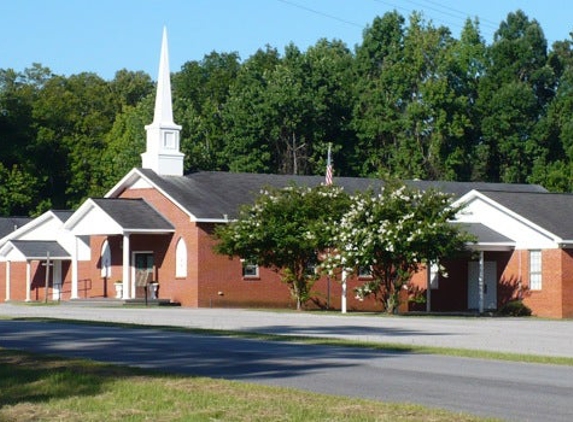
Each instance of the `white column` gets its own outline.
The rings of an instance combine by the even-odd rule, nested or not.
[[[5,301],[7,302],[11,300],[11,261],[6,261],[6,292]]]
[[[347,286],[347,278],[348,274],[346,269],[343,269],[342,274],[342,279],[341,304],[341,313],[347,313],[347,300],[346,296]]]
[[[31,263],[28,259],[26,262],[26,297],[25,301],[30,303],[31,299]]]
[[[478,295],[478,304],[479,312],[481,315],[484,311],[484,269],[485,265],[484,258],[484,251],[480,251],[479,262],[479,267],[478,290],[479,288]]]
[[[78,292],[78,239],[77,235],[74,239],[74,243],[72,249],[71,272],[72,279],[71,280],[71,299],[79,299]]]
[[[123,288],[123,299],[130,299],[130,262],[129,258],[130,252],[130,247],[129,234],[123,234],[123,257],[122,266]]]
[[[53,290],[52,299],[56,301],[60,300],[60,295],[62,280],[62,261],[58,260],[53,262],[53,270],[52,274],[53,280]]]

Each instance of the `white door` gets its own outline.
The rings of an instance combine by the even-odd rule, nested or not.
[[[497,267],[495,261],[486,261],[484,264],[484,309],[491,310],[497,309]],[[473,261],[468,264],[468,309],[479,309],[479,262]]]

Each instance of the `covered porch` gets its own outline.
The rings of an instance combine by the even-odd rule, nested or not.
[[[36,300],[50,300],[59,301],[61,297],[64,277],[63,272],[63,262],[69,263],[71,256],[57,241],[41,240],[10,240],[0,248],[0,259],[5,262],[5,277],[6,283],[5,302],[13,300],[13,292],[21,292],[21,286],[15,286],[14,283],[21,283],[21,278],[13,279],[13,267],[25,265],[25,296],[24,301],[29,302]],[[37,293],[33,299],[32,295],[33,289]],[[43,296],[39,291],[43,289]],[[35,274],[32,273],[35,266]],[[37,265],[33,266],[35,261]]]
[[[175,232],[173,225],[145,200],[141,199],[105,198],[107,199],[88,199],[68,220],[64,226],[69,231],[78,239],[83,236],[90,236],[91,257],[90,266],[92,270],[99,271],[102,277],[109,277],[116,256],[121,255],[121,285],[116,289],[122,294],[113,296],[118,299],[127,300],[136,298],[139,286],[146,289],[152,283],[157,282],[157,270],[153,245],[141,250],[143,244],[142,239],[170,236]],[[72,253],[72,299],[78,299],[78,263],[76,258]],[[94,247],[93,239],[97,237],[103,240],[98,249]],[[133,238],[140,240],[138,249],[133,248]],[[146,242],[148,244],[163,242]]]
[[[426,272],[425,295],[426,303],[425,312],[472,312],[480,314],[498,309],[499,304],[509,293],[511,281],[505,280],[502,275],[515,249],[515,241],[480,223],[456,223],[476,238],[476,242],[468,245],[468,251],[460,257],[440,263],[445,267],[447,277],[440,275],[437,266],[433,265]]]

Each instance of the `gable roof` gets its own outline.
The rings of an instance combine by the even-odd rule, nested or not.
[[[169,233],[174,231],[174,226],[161,214],[144,199],[118,198],[93,198],[85,201],[78,209],[64,224],[64,229],[71,230],[75,235],[88,234],[99,234],[104,235],[134,233]]]
[[[228,218],[236,218],[241,205],[252,203],[264,187],[282,188],[294,183],[298,185],[312,187],[324,183],[324,176],[304,176],[204,171],[189,174],[185,176],[161,176],[149,169],[134,169],[105,196],[112,197],[120,194],[122,190],[128,187],[129,183],[138,177],[143,178],[169,198],[185,212],[198,221],[224,221]],[[458,197],[472,190],[487,188],[493,191],[500,190],[519,192],[547,192],[544,188],[538,185],[512,184],[502,184],[475,182],[411,181],[407,181],[406,184],[422,190],[433,188]],[[335,179],[335,185],[342,186],[349,194],[370,189],[377,190],[385,184],[381,179],[339,177]]]
[[[26,224],[33,220],[33,218],[25,217],[0,217],[0,238],[2,238]]]
[[[470,223],[454,222],[453,224],[457,226],[461,229],[475,236],[477,240],[476,244],[470,246],[470,248],[480,250],[480,249],[493,250],[512,250],[515,246],[515,241],[480,223]]]
[[[543,229],[557,236],[567,243],[573,242],[573,224],[569,223],[573,210],[573,194],[558,193],[518,192],[509,192],[479,191],[480,193]]]
[[[98,206],[123,228],[130,231],[161,230],[170,231],[174,230],[174,226],[161,214],[156,210],[146,201],[142,199],[128,199],[124,198],[118,199],[98,198],[92,200]]]
[[[3,257],[5,257],[10,254],[14,254],[14,249],[18,252],[15,256],[17,260],[46,259],[48,252],[51,259],[70,259],[71,257],[69,253],[56,241],[41,241],[35,240],[31,241],[17,240],[11,240],[1,248],[0,253]]]

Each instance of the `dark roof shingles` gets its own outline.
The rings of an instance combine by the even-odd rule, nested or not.
[[[143,199],[107,198],[97,198],[92,200],[105,212],[124,229],[133,230],[160,230],[171,231],[175,228],[168,220]]]
[[[262,189],[269,186],[279,188],[287,186],[292,183],[304,186],[317,186],[324,182],[324,176],[302,176],[267,174],[216,172],[207,171],[194,173],[184,176],[159,176],[154,171],[147,169],[138,169],[149,179],[184,208],[198,219],[224,219],[224,217],[235,218],[242,205],[252,203]],[[432,188],[440,190],[458,197],[474,189],[505,190],[519,192],[547,192],[543,187],[536,185],[480,183],[476,182],[455,182],[407,181],[408,185],[424,190]],[[371,189],[380,189],[384,182],[379,179],[339,177],[335,179],[335,184],[341,186],[349,193]]]
[[[45,258],[49,252],[51,258],[70,258],[70,254],[56,241],[39,241],[35,240],[31,241],[19,240],[11,240],[12,244],[23,253],[25,257],[30,259],[35,258]]]

